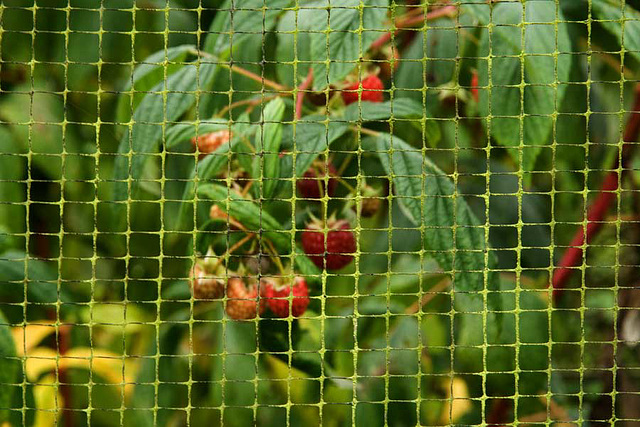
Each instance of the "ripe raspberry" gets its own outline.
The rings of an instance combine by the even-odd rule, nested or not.
[[[192,294],[195,299],[218,299],[224,294],[224,282],[213,274],[207,272],[203,266],[195,264],[190,273],[190,281]]]
[[[290,314],[294,317],[299,317],[303,315],[307,308],[310,301],[308,287],[305,279],[301,277],[295,277],[293,286],[289,283],[282,284],[277,279],[267,278],[263,279],[264,292],[265,298],[271,311],[278,317],[283,318],[287,318]]]
[[[359,99],[364,102],[366,101],[375,102],[383,102],[384,98],[383,94],[384,86],[381,80],[375,75],[370,75],[362,81],[362,91]],[[360,82],[357,82],[345,89],[342,93],[342,97],[346,105],[358,102],[359,96]]]
[[[191,142],[195,150],[196,146],[199,153],[199,159],[203,159],[206,155],[215,151],[222,145],[229,142],[232,136],[231,132],[227,128],[219,131],[213,132],[207,134],[192,138]]]
[[[264,304],[258,302],[258,287],[252,285],[248,287],[242,279],[237,277],[228,278],[227,287],[227,294],[226,311],[228,316],[233,319],[239,320],[254,319],[259,311],[261,314],[264,310]]]
[[[329,197],[333,196],[335,192],[338,183],[336,179],[331,177],[337,176],[337,171],[331,162],[327,162],[327,164],[320,162],[316,165],[311,167],[304,173],[303,178],[297,180],[297,188],[302,197],[307,198],[313,198],[318,199],[326,191]],[[325,187],[325,176],[328,172],[329,178]]]
[[[479,89],[478,91],[479,80],[477,71],[474,70],[472,73],[471,84],[471,93],[473,98],[477,103],[479,100]]]
[[[327,225],[328,230],[325,243],[325,235],[322,229],[322,225],[316,221],[308,225],[306,230],[302,234],[301,239],[303,248],[305,252],[317,266],[321,268],[325,267],[330,270],[335,270],[343,268],[351,262],[353,258],[353,254],[356,250],[356,243],[354,233],[350,230],[350,224],[345,220],[330,220]]]

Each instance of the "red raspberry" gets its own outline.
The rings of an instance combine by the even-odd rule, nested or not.
[[[301,277],[295,277],[293,287],[288,283],[283,285],[276,279],[267,278],[263,279],[265,298],[271,311],[278,317],[283,318],[287,318],[290,314],[294,317],[300,317],[306,310],[310,301],[308,287],[305,279]]]
[[[302,234],[301,239],[304,251],[319,268],[325,267],[330,270],[337,270],[342,268],[349,264],[353,259],[353,254],[356,250],[356,243],[354,234],[350,229],[350,224],[345,220],[330,220],[327,225],[328,230],[325,243],[325,235],[322,229],[322,224],[317,222],[312,222]]]
[[[232,136],[231,132],[227,128],[219,131],[209,133],[192,138],[191,142],[195,150],[196,146],[199,153],[199,159],[201,159],[207,155],[217,150],[222,145],[229,142]]]
[[[192,294],[195,299],[218,299],[224,294],[224,282],[219,278],[212,274],[206,272],[204,268],[201,265],[195,264],[190,273],[190,278]]]
[[[384,98],[383,94],[384,86],[381,80],[375,75],[370,75],[362,81],[362,90],[360,100],[364,102],[366,101],[375,102],[383,102]],[[360,82],[357,82],[342,91],[342,97],[346,105],[358,102],[359,96]]]
[[[336,179],[331,177],[337,176],[337,171],[331,162],[323,163],[318,161],[317,165],[312,166],[304,173],[303,178],[297,180],[297,187],[299,192],[303,198],[310,198],[319,199],[326,189],[328,197],[334,196],[335,191],[338,183]],[[328,182],[325,187],[325,176],[328,172],[329,177]]]
[[[242,279],[237,277],[231,277],[227,283],[227,291],[226,311],[228,316],[233,319],[240,320],[254,319],[258,315],[258,311],[261,315],[264,310],[264,304],[258,302],[258,287],[252,285],[248,287]]]
[[[479,80],[477,71],[474,70],[472,73],[471,84],[471,93],[473,98],[477,103],[479,100],[479,89],[478,91]]]

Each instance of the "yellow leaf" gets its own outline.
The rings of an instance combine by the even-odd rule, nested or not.
[[[57,419],[60,413],[59,411],[62,404],[62,398],[55,384],[55,375],[47,375],[38,382],[33,389],[36,406],[37,409],[35,417],[34,427],[48,427],[57,425]]]
[[[48,336],[54,333],[56,329],[52,322],[48,324],[46,321],[42,321],[37,324],[29,324],[25,326],[11,328],[14,341],[16,343],[17,355],[22,357],[25,353],[28,354],[43,340]]]
[[[127,373],[136,370],[123,368],[125,363],[124,357],[115,353],[103,350],[82,347],[70,350],[66,354],[62,356],[52,349],[46,348],[37,348],[26,357],[25,368],[25,372],[29,381],[35,381],[44,374],[62,369],[87,369],[97,374],[112,384],[121,384],[125,386],[125,393],[128,394],[133,385],[132,379],[128,377]],[[128,366],[129,361],[125,362]]]
[[[465,381],[458,377],[454,377],[451,382],[446,381],[443,383],[443,387],[446,393],[448,399],[445,403],[443,409],[441,423],[447,425],[454,422],[471,409],[472,405],[469,395],[467,386]]]

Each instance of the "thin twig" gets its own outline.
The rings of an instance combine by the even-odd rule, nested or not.
[[[217,61],[216,64],[248,78],[264,85],[264,86],[268,86],[278,91],[285,92],[290,92],[291,89],[245,69],[227,62],[225,62],[216,56],[204,51],[195,49],[191,49],[190,52],[195,55]]]
[[[311,86],[313,79],[313,72],[312,68],[309,68],[308,74],[305,80],[299,85],[297,95],[295,110],[295,119],[297,120],[301,118],[304,99],[307,89]]]
[[[407,314],[415,314],[423,307],[436,297],[441,292],[445,291],[450,285],[450,277],[445,277],[440,281],[436,284],[423,295],[420,301],[417,301],[406,309],[405,312]]]
[[[452,17],[457,13],[457,9],[454,5],[449,5],[418,16],[411,16],[405,19],[395,22],[396,31],[385,33],[372,43],[371,48],[373,51],[381,48],[391,40],[393,36],[399,34],[401,30],[413,27],[423,23],[426,21],[446,17]]]

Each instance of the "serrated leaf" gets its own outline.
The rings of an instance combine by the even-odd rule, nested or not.
[[[328,120],[327,116],[319,115],[311,115],[305,117],[294,125],[288,127],[285,139],[287,143],[287,147],[295,152],[295,172],[297,177],[301,177],[309,168],[315,159],[320,155],[325,153],[330,144],[345,134],[348,130],[348,124],[343,121],[332,121]]]
[[[134,69],[131,79],[127,79],[123,88],[124,93],[131,90],[133,82],[133,100],[123,96],[119,98],[117,107],[118,117],[125,121],[128,116],[127,112],[136,109],[145,95],[145,93],[149,91],[160,82],[164,80],[165,76],[169,76],[182,67],[180,63],[185,61],[190,52],[194,52],[197,46],[191,45],[180,45],[155,52],[143,60],[141,64]]]
[[[571,52],[571,43],[563,16],[554,1],[529,1],[524,4],[500,3],[493,8],[492,21],[496,25],[491,32],[484,32],[478,50],[492,56],[490,67],[478,67],[479,85],[489,89],[480,91],[480,111],[483,116],[492,116],[490,133],[501,145],[513,147],[527,146],[527,152],[521,167],[527,171],[533,169],[537,156],[548,142],[553,124],[552,118],[565,95],[565,85],[556,86],[558,82],[568,82],[570,70],[570,61],[553,58],[555,52]],[[513,150],[514,160],[519,161],[520,151]],[[522,27],[524,23],[524,36]]]
[[[427,112],[422,103],[416,101],[408,98],[399,98],[393,100],[380,103],[366,101],[349,105],[344,112],[344,119],[350,122],[387,120],[397,118],[403,119],[412,118],[421,118],[426,116]]]
[[[633,56],[636,60],[640,61],[640,12],[618,0],[592,0],[592,10],[593,18],[598,20],[600,25],[615,37],[627,53]]]
[[[189,65],[182,68],[167,79],[154,87],[151,92],[163,93],[163,98],[159,99],[157,94],[148,94],[142,101],[134,114],[132,127],[122,137],[119,148],[119,155],[116,159],[113,175],[115,180],[114,199],[120,201],[136,198],[139,185],[135,180],[144,176],[145,166],[149,154],[156,153],[159,149],[164,127],[164,123],[176,121],[181,115],[193,105],[196,99],[196,92],[207,87],[214,75],[217,65],[210,63],[201,63],[197,65]],[[132,187],[130,192],[126,182],[127,178],[133,178]],[[125,219],[116,213],[115,217],[121,221]]]
[[[463,198],[456,195],[455,185],[436,165],[421,152],[395,136],[382,133],[377,137],[371,137],[364,140],[363,145],[373,147],[377,153],[382,165],[392,180],[396,199],[406,214],[415,224],[424,226],[424,244],[428,254],[434,257],[444,271],[453,275],[454,290],[477,292],[484,290],[483,272],[490,266],[484,261],[487,248],[483,229]]]
[[[225,119],[210,119],[206,121],[192,122],[181,122],[169,128],[166,133],[165,141],[165,148],[170,149],[179,145],[185,142],[191,141],[192,138],[221,130],[228,129],[229,127],[229,122]]]
[[[255,158],[252,178],[262,180],[262,198],[271,198],[279,182],[280,174],[280,160],[279,156],[282,139],[282,120],[284,115],[285,105],[281,98],[275,98],[266,105],[263,112],[263,123],[256,135],[256,147],[257,155]],[[262,171],[260,167],[260,160],[261,156],[263,160]]]
[[[388,0],[344,0],[338,4],[328,0],[316,0],[304,6],[315,9],[310,30],[311,44],[311,56],[313,60],[314,90],[322,90],[331,84],[341,82],[357,66],[368,50],[372,43],[388,29],[385,23],[388,10]]]
[[[270,30],[275,24],[278,17],[289,7],[293,5],[293,0],[244,0],[240,3],[236,0],[227,0],[219,9],[210,27],[204,45],[204,51],[208,52],[223,58],[227,57],[230,52],[231,47],[239,45],[247,38],[255,34],[261,34]]]

